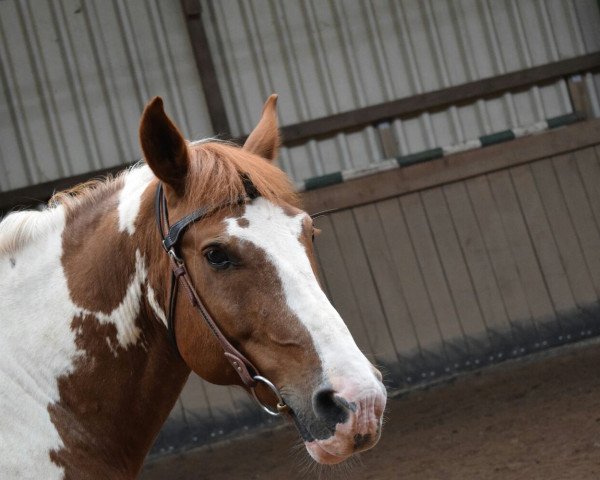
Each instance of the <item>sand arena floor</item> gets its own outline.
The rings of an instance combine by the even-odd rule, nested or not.
[[[596,341],[582,345],[566,347],[528,359],[514,361],[456,379],[452,382],[413,392],[400,398],[390,399],[386,415],[387,421],[380,443],[372,450],[363,454],[352,464],[335,468],[320,468],[309,462],[293,428],[284,428],[197,449],[148,463],[140,478],[144,480],[169,479],[173,480],[202,479],[220,480],[249,479],[411,479],[516,479],[573,480],[600,479],[600,342]]]

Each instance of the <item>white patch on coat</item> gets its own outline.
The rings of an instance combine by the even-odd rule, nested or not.
[[[58,206],[42,214],[30,211],[32,219],[41,214],[45,220],[23,220],[29,225],[24,229],[10,224],[0,228],[4,235],[15,234],[15,229],[28,235],[18,233],[28,241],[7,253],[0,252],[0,478],[31,479],[63,479],[64,470],[51,461],[50,452],[65,447],[49,415],[48,406],[60,401],[58,379],[73,372],[75,359],[86,353],[77,347],[76,339],[82,328],[72,329],[72,320],[83,315],[93,315],[99,322],[115,324],[117,332],[117,341],[112,344],[107,337],[108,346],[116,356],[121,348],[127,348],[138,343],[141,332],[136,322],[141,307],[143,286],[147,280],[147,268],[140,250],[136,251],[135,272],[119,306],[109,313],[92,312],[75,304],[71,296],[62,263],[62,234],[66,223],[64,207]]]
[[[261,197],[246,206],[243,217],[249,222],[248,226],[241,228],[235,218],[226,219],[228,234],[262,249],[275,268],[282,285],[286,301],[289,308],[308,330],[320,359],[324,373],[328,379],[344,377],[349,378],[366,388],[383,388],[375,378],[370,363],[356,345],[347,327],[322,290],[314,274],[304,246],[300,241],[304,220],[307,215],[303,212],[293,217],[286,214],[282,208]]]
[[[48,414],[48,406],[60,400],[57,379],[73,371],[75,358],[80,354],[75,343],[75,333],[71,329],[71,323],[79,309],[72,303],[61,263],[62,247],[61,235],[65,224],[65,216],[63,207],[56,207],[52,212],[52,223],[44,226],[44,236],[37,235],[15,253],[0,255],[0,478],[37,479],[62,479],[64,471],[50,460],[49,452],[63,447],[63,443]]]
[[[149,304],[155,315],[157,319],[159,319],[168,329],[168,325],[166,315],[164,311],[160,306],[156,298],[155,291],[148,282],[147,284],[147,297]]]
[[[145,163],[134,167],[125,174],[124,179],[124,186],[119,195],[119,203],[118,207],[119,221],[119,232],[127,232],[132,236],[135,232],[135,224],[141,205],[142,195],[150,183],[155,177],[150,168]]]
[[[125,349],[132,345],[136,344],[140,336],[141,331],[136,322],[141,308],[142,290],[142,286],[146,282],[147,274],[147,270],[144,259],[139,250],[136,250],[136,255],[135,272],[122,301],[113,311],[108,314],[101,312],[95,312],[84,309],[79,310],[82,314],[94,316],[101,324],[112,323],[117,328],[117,340],[120,346]]]

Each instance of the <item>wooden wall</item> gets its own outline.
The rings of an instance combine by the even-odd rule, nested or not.
[[[400,389],[552,346],[600,334],[600,120],[593,121],[404,169],[310,193],[305,200],[312,212],[323,206],[342,205],[354,196],[358,205],[316,220],[322,231],[316,242],[325,290],[351,330],[360,348],[386,371],[386,380],[392,389]],[[157,443],[155,453],[163,453],[178,446],[204,442],[269,421],[239,390],[209,385],[195,377],[190,380]],[[390,187],[396,174],[396,196]]]
[[[472,366],[538,349],[549,344],[563,343],[562,335],[585,337],[595,332],[600,322],[591,312],[600,297],[600,166],[597,146],[584,149],[508,169],[350,209],[319,221],[324,233],[318,243],[318,251],[326,286],[331,299],[350,326],[360,347],[372,357],[391,369],[391,383],[403,386]]]

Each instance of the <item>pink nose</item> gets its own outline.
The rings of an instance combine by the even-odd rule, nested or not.
[[[332,437],[319,442],[320,447],[333,455],[344,456],[370,448],[379,440],[382,414],[385,408],[387,396],[383,385],[378,381],[374,380],[366,385],[347,381],[336,382],[338,387],[337,391],[331,388],[321,389],[313,394],[313,408],[317,417],[332,429],[335,429]]]

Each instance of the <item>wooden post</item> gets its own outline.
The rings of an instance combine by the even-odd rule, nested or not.
[[[385,159],[394,158],[400,154],[397,141],[393,130],[391,122],[382,122],[375,127],[379,137],[384,155]]]
[[[580,114],[585,118],[593,118],[593,113],[592,106],[590,102],[585,80],[584,75],[578,74],[568,77],[567,83],[573,111]]]

